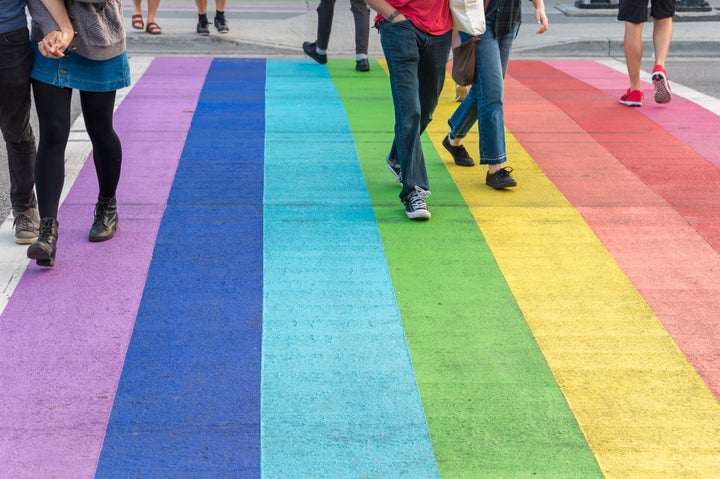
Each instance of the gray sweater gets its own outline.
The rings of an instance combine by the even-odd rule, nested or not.
[[[71,22],[76,33],[75,37],[67,49],[90,60],[105,60],[116,57],[125,51],[125,32],[121,0],[66,0],[67,7]],[[40,0],[28,0],[28,8],[32,17],[32,26],[31,39],[36,42],[40,41],[47,33],[60,28],[44,6]]]

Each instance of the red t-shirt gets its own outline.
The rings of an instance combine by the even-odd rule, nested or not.
[[[452,19],[449,7],[449,0],[387,0],[389,4],[395,7],[399,12],[410,20],[416,27],[425,32],[434,35],[438,35],[443,34],[453,28]],[[379,13],[374,20],[376,24],[384,19]]]

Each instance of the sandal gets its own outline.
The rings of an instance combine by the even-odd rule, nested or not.
[[[161,34],[162,32],[161,28],[157,24],[153,22],[149,22],[147,25],[146,30],[147,33],[155,35]]]
[[[131,18],[132,20],[132,26],[134,29],[138,29],[140,30],[144,29],[144,24],[142,14],[133,14]]]

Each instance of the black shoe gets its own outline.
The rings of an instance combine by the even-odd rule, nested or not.
[[[112,238],[117,230],[118,222],[117,204],[115,198],[107,200],[100,200],[96,203],[94,221],[89,234],[89,241],[94,242],[99,242],[108,240]]]
[[[362,58],[364,59],[357,60],[355,69],[358,71],[362,72],[366,72],[370,70],[370,67],[368,59]]]
[[[208,22],[206,22],[198,21],[196,29],[198,34],[205,36],[209,35],[209,33]]]
[[[429,196],[430,192],[415,185],[415,190],[406,198],[402,201],[406,209],[406,214],[409,219],[422,221],[429,220],[431,216],[426,203],[426,197]]]
[[[316,50],[316,43],[304,42],[303,45],[303,50],[306,55],[313,59],[320,64],[327,64],[327,54],[319,54]]]
[[[229,32],[229,27],[225,18],[224,14],[222,15],[216,15],[214,18],[214,25],[217,30],[219,34],[224,34]]]
[[[504,167],[492,174],[488,172],[486,176],[486,184],[491,187],[495,189],[502,189],[508,187],[515,187],[517,183],[510,173],[514,170],[510,167]]]
[[[442,144],[445,148],[452,156],[456,165],[470,167],[475,165],[474,161],[469,155],[467,151],[463,145],[455,146],[450,144],[449,136],[446,135],[442,142]]]
[[[37,266],[54,267],[56,252],[56,245],[58,237],[58,222],[53,218],[47,217],[41,219],[39,231],[39,236],[37,241],[29,246],[27,252],[28,258],[36,260]]]

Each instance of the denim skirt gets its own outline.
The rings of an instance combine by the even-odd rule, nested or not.
[[[39,51],[37,45],[33,42],[33,66],[29,77],[33,79],[62,88],[70,88],[84,91],[99,92],[115,91],[131,84],[129,61],[126,51],[111,59],[101,61],[91,60],[71,52],[67,53],[63,58],[55,59],[45,57]]]

